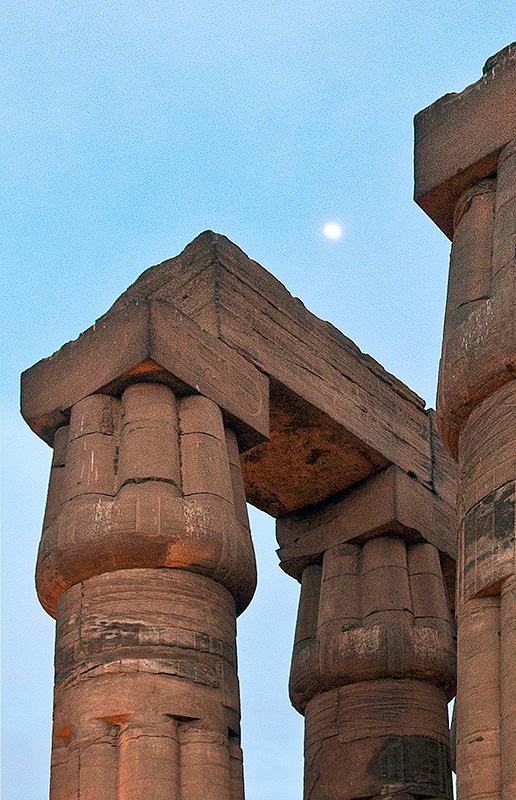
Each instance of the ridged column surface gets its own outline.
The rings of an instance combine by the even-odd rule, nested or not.
[[[55,697],[51,787],[51,800],[189,800],[209,796],[215,800],[243,800],[242,754],[240,748],[240,712],[236,654],[236,617],[252,598],[256,577],[236,436],[225,427],[219,406],[201,395],[189,396],[177,401],[171,390],[162,384],[139,383],[129,386],[119,398],[98,394],[89,396],[71,408],[70,424],[57,430],[36,584],[42,604],[56,619]]]

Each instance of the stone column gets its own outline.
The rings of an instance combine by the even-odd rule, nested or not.
[[[352,491],[343,501],[326,504],[304,516],[299,514],[277,521],[284,566],[292,575],[296,569],[302,583],[290,681],[290,695],[295,708],[305,716],[305,800],[351,799],[392,797],[410,799],[424,797],[446,800],[452,798],[447,702],[455,695],[455,657],[454,632],[438,548],[401,523],[399,514],[379,527],[386,532],[367,530],[367,516],[378,516],[378,504],[390,505],[384,484],[388,476],[377,476],[355,491],[361,500],[354,500]],[[307,546],[299,545],[298,558],[293,560],[293,542],[300,542],[306,536]],[[346,529],[354,526],[357,535],[346,540]]]
[[[196,394],[177,400],[169,386],[142,381],[128,386],[120,397],[95,394],[78,401],[71,409],[69,425],[58,428],[44,528],[37,568],[37,587],[41,602],[56,618],[56,665],[51,800],[119,800],[200,800],[208,795],[215,800],[243,800],[243,787],[239,738],[239,701],[235,641],[235,619],[252,598],[256,577],[235,433],[225,425],[220,408],[212,400]]]
[[[515,328],[516,142],[510,142],[500,155],[496,177],[475,183],[463,193],[456,207],[437,411],[448,444],[456,453],[459,464],[459,521],[458,617],[459,625],[457,721],[457,767],[459,796],[464,800],[478,800],[485,797],[508,800],[516,795],[516,767],[514,687],[514,602],[516,438]]]
[[[458,794],[461,800],[508,800],[516,795],[516,761],[513,665],[516,659],[514,636],[514,584],[515,540],[514,492],[516,473],[516,181],[516,44],[511,44],[487,60],[480,79],[460,93],[447,95],[415,117],[415,198],[452,241],[448,292],[437,402],[438,423],[447,450],[459,462],[458,510],[458,645],[457,766]]]

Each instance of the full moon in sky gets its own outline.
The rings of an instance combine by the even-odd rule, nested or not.
[[[336,240],[342,237],[343,231],[342,226],[337,222],[327,222],[323,227],[323,233],[325,237],[332,240]]]

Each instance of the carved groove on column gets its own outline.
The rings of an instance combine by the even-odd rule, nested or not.
[[[457,766],[458,796],[463,800],[476,800],[485,797],[501,800],[500,723],[500,597],[483,597],[469,601],[461,606],[459,614],[457,716]]]

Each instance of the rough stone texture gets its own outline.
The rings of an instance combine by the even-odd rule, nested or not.
[[[516,433],[516,301],[516,48],[514,43],[487,61],[483,78],[459,95],[446,96],[416,118],[416,195],[420,204],[453,239],[437,406],[439,425],[446,446],[459,463],[458,512],[458,581],[457,590],[458,632],[457,763],[459,800],[512,800],[516,795],[516,710],[514,702],[515,533]]]
[[[150,800],[243,800],[234,617],[248,605],[257,582],[245,499],[277,517],[283,567],[303,583],[290,689],[293,701],[306,718],[306,797],[412,796],[414,784],[422,795],[448,800],[450,784],[446,700],[454,692],[454,650],[448,598],[454,595],[454,467],[438,436],[434,415],[415,394],[328,324],[313,316],[262,268],[221,235],[205,231],[176,258],[148,270],[90,330],[22,375],[22,412],[33,429],[55,447],[36,576],[38,594],[45,609],[56,618],[56,676],[51,799]],[[353,776],[346,765],[350,760],[360,765]]]

